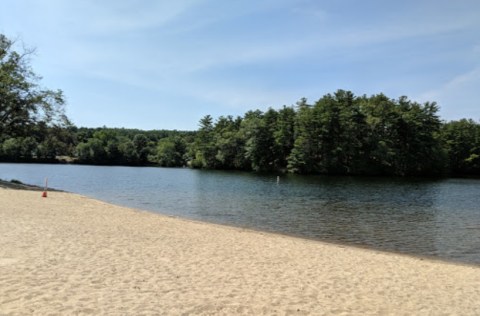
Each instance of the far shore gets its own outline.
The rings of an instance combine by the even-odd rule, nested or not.
[[[51,160],[9,161],[2,161],[0,164],[33,164],[64,165],[87,166],[118,167],[145,168],[187,168],[199,170],[212,170],[230,172],[243,172],[257,174],[270,174],[295,175],[295,173],[291,173],[284,169],[268,171],[254,171],[250,170],[228,169],[202,168],[196,168],[189,165],[190,164],[169,167],[160,165],[155,163],[135,164],[95,164],[79,162],[77,158],[66,156],[60,156]],[[344,175],[324,173],[312,173],[310,174],[301,174],[304,176],[316,176],[335,177],[342,176],[346,177],[371,178],[388,178],[411,179],[467,179],[480,180],[480,174],[468,174],[448,173],[440,175],[425,175],[421,176],[409,175],[375,174],[344,174]],[[0,179],[0,182],[5,182],[4,180]]]
[[[75,194],[60,192],[49,192],[48,198],[41,198],[41,191],[0,188],[0,297],[0,315],[93,314],[137,315],[141,314],[248,315],[480,315],[480,267],[456,264],[344,246],[169,217],[112,205]]]

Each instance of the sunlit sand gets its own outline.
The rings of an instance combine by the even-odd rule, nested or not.
[[[480,267],[447,263],[395,254],[385,253],[179,219],[115,206],[74,194],[48,191],[48,198],[41,198],[41,192],[0,188],[0,315],[97,314],[129,315],[150,314],[189,314],[230,315],[234,314],[353,315],[377,314],[382,315],[480,315]]]

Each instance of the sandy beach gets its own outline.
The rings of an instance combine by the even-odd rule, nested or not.
[[[455,264],[343,246],[168,217],[112,205],[70,193],[49,192],[48,198],[41,198],[41,192],[0,188],[0,315],[224,315],[480,315],[480,267]]]

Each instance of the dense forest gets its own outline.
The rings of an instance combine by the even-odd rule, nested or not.
[[[202,117],[194,143],[188,146],[187,156],[189,165],[199,168],[234,169],[261,171],[278,171],[307,174],[376,175],[421,176],[462,175],[480,175],[480,125],[472,120],[442,122],[437,115],[438,109],[435,103],[418,104],[402,97],[397,100],[391,99],[382,94],[357,97],[348,91],[339,90],[335,93],[325,95],[312,105],[303,98],[296,106],[284,107],[279,110],[269,109],[265,112],[249,111],[242,117],[220,117],[214,122],[210,116]]]
[[[480,124],[470,119],[445,122],[438,117],[438,105],[428,102],[420,104],[403,97],[392,99],[383,94],[356,96],[350,91],[339,90],[332,94],[326,94],[311,105],[304,99],[291,106],[284,106],[277,110],[271,108],[264,112],[259,110],[246,112],[243,117],[222,116],[215,119],[208,115],[200,119],[198,131],[139,130],[115,128],[80,128],[71,123],[64,113],[64,97],[62,91],[53,91],[39,86],[40,78],[30,69],[29,58],[31,51],[25,50],[19,53],[13,49],[15,42],[0,34],[0,162],[62,162],[111,165],[155,165],[169,167],[186,166],[197,168],[287,172],[309,174],[428,176],[457,175],[480,175]]]

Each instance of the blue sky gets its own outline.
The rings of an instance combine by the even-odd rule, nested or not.
[[[351,90],[357,95],[383,93],[394,99],[404,95],[417,102],[436,101],[439,105],[441,118],[447,120],[463,118],[480,119],[480,105],[478,94],[480,87],[480,0],[406,0],[402,1],[338,0],[187,0],[169,1],[157,0],[2,0],[0,7],[0,32],[12,39],[19,38],[28,46],[37,49],[32,61],[33,70],[43,77],[42,84],[51,89],[63,89],[67,99],[67,113],[76,125],[92,127],[104,126],[129,128],[194,130],[203,115],[243,115],[247,110],[275,108],[294,104],[304,96],[312,103],[323,95],[340,89]]]

